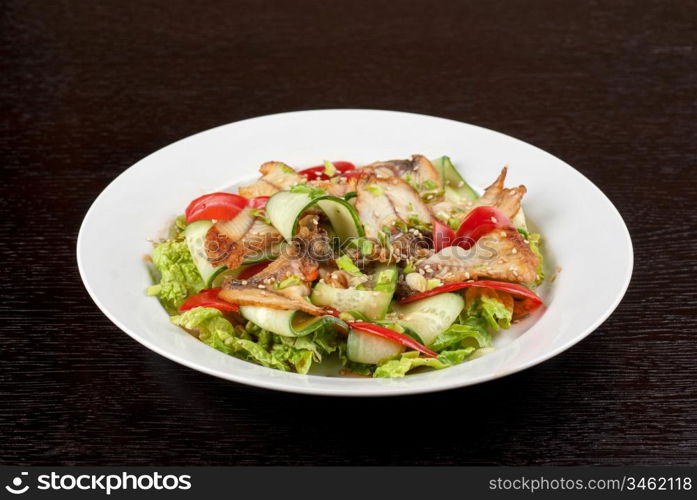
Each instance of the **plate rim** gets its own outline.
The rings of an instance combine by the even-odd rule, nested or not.
[[[148,349],[174,362],[214,377],[259,388],[300,394],[347,397],[383,397],[438,392],[480,384],[488,381],[506,377],[542,363],[569,349],[587,337],[602,325],[617,308],[626,294],[633,275],[634,263],[634,252],[632,239],[623,217],[610,198],[595,184],[582,173],[562,159],[532,144],[507,134],[471,123],[428,114],[373,108],[319,108],[275,113],[257,116],[218,125],[178,139],[150,153],[129,166],[105,186],[90,205],[81,222],[76,241],[76,258],[81,279],[89,295],[102,313],[115,325],[130,337]],[[248,377],[243,374],[226,373],[188,359],[151,343],[123,324],[101,301],[90,285],[83,263],[85,228],[90,217],[94,217],[99,201],[140,164],[157,154],[182,142],[230,125],[239,125],[257,120],[278,118],[290,115],[338,112],[364,112],[390,114],[440,120],[459,125],[465,125],[520,143],[554,159],[559,162],[600,194],[621,223],[623,240],[626,246],[624,280],[611,304],[605,307],[605,311],[580,333],[563,344],[509,370],[462,380],[444,381],[433,387],[407,386],[374,388],[369,391],[352,388],[348,390],[320,388],[309,384],[305,386],[289,386],[278,380],[271,378],[264,380],[257,377]],[[325,379],[324,376],[287,373],[299,377]]]

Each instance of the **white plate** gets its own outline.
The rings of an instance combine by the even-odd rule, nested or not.
[[[540,149],[500,133],[464,123],[423,115],[377,110],[318,110],[271,115],[232,123],[191,136],[159,150],[126,170],[101,193],[85,216],[77,242],[77,257],[81,276],[90,295],[106,316],[125,332],[150,349],[181,364],[221,378],[265,388],[310,394],[368,396],[420,393],[469,385],[511,374],[544,361],[577,343],[601,324],[618,305],[630,281],[633,264],[632,242],[623,220],[608,198],[591,182],[567,164]],[[287,373],[255,365],[215,351],[169,323],[168,317],[156,299],[146,296],[144,290],[152,283],[141,258],[152,250],[148,240],[159,236],[177,214],[182,213],[190,200],[204,193],[230,187],[255,178],[260,164],[275,159],[297,167],[311,166],[325,159],[348,160],[359,164],[408,156],[417,153],[432,157],[449,155],[468,181],[478,188],[486,186],[496,177],[503,165],[509,165],[508,185],[526,184],[528,191],[523,203],[527,217],[544,236],[548,277],[554,276],[540,292],[547,305],[546,310],[498,336],[493,353],[451,368],[394,379],[345,378]]]

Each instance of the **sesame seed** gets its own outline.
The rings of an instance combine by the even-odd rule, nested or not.
[[[512,255],[513,253],[514,255],[517,254],[518,250],[517,252],[517,249],[514,248],[512,251]]]
[[[503,264],[504,262],[504,260],[502,259],[500,259],[496,262],[499,264]]]
[[[497,222],[497,221],[496,217],[492,216],[490,219],[495,225]]]
[[[506,232],[502,231],[501,230],[500,235],[503,238],[507,237],[506,236]]]
[[[470,274],[469,272],[465,272],[465,279],[469,280],[470,278]]]
[[[248,283],[248,281],[246,280],[242,280],[241,283],[243,285],[247,285]]]
[[[258,287],[260,289],[265,289],[265,285],[259,284]]]

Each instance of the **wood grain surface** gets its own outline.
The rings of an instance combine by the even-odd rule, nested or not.
[[[697,464],[697,216],[697,4],[693,1],[489,1],[485,2],[377,1],[63,2],[7,0],[2,8],[2,102],[0,230],[1,287],[0,460],[1,464],[433,464]],[[438,394],[388,399],[334,399],[269,392],[219,380],[181,366],[147,350],[116,328],[90,300],[78,275],[75,256],[76,233],[89,204],[112,179],[143,156],[180,138],[223,123],[283,111],[338,107],[382,108],[432,114],[482,125],[528,141],[567,161],[597,184],[617,206],[632,233],[636,261],[633,282],[617,311],[588,339],[544,364],[494,382]]]

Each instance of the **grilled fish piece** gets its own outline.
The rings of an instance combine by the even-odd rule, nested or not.
[[[439,278],[444,284],[474,279],[487,278],[522,283],[533,283],[536,279],[539,260],[516,229],[511,227],[492,231],[481,237],[473,247],[467,250],[457,246],[447,247],[417,265],[418,272],[428,278]]]
[[[252,185],[239,187],[239,194],[244,197],[249,198],[260,196],[271,196],[279,191],[286,190],[296,184],[303,182],[306,180],[293,169],[284,163],[271,161],[262,164],[259,170],[264,175]]]
[[[507,172],[507,167],[504,167],[498,177],[490,186],[485,189],[484,193],[474,204],[472,208],[480,206],[492,206],[497,208],[502,211],[505,215],[511,219],[517,214],[520,208],[521,201],[527,190],[524,185],[511,188],[505,188],[504,184]]]
[[[319,264],[314,258],[309,246],[328,239],[327,234],[315,223],[317,215],[306,215],[299,222],[299,233],[284,250],[280,256],[264,269],[247,280],[240,280],[229,277],[225,279],[219,297],[229,302],[244,305],[253,305],[278,309],[299,310],[315,315],[323,315],[324,311],[310,303],[307,299],[311,291],[310,284],[319,277]],[[277,284],[293,276],[298,278],[299,284],[279,289]]]
[[[296,287],[289,287],[281,290],[277,290],[272,286],[259,285],[255,286],[236,284],[229,284],[225,282],[219,295],[221,299],[234,304],[257,306],[283,310],[300,310],[309,314],[317,316],[326,314],[323,309],[314,305],[306,299],[307,295],[302,292],[298,293],[293,293]]]
[[[354,178],[344,179],[339,182],[323,181],[312,181],[307,183],[311,186],[321,188],[326,192],[326,194],[342,198],[348,193],[356,190],[356,186],[357,180]]]
[[[379,162],[375,162],[365,167],[367,169],[372,169],[377,177],[385,178],[395,176],[395,175],[407,181],[413,186],[419,189],[429,180],[440,186],[441,182],[440,175],[428,158],[421,155],[413,155],[410,160],[391,160]]]
[[[276,229],[253,216],[252,208],[245,208],[234,218],[228,221],[218,221],[209,229],[206,235],[206,251],[209,262],[214,265],[225,264],[230,270],[239,267],[248,255],[270,251],[273,246],[282,242],[284,238]]]
[[[462,221],[473,208],[480,206],[491,206],[499,209],[512,220],[519,211],[522,199],[527,190],[524,185],[512,188],[504,188],[504,183],[507,172],[507,168],[504,167],[495,181],[487,188],[482,196],[474,202],[463,200],[458,201],[448,200],[440,198],[428,203],[433,216],[443,221],[451,219]]]
[[[409,184],[397,177],[381,178],[374,175],[359,179],[356,189],[356,207],[361,221],[365,229],[366,237],[375,239],[385,226],[392,230],[399,220],[409,226],[432,224],[431,216],[427,207],[416,192]]]

